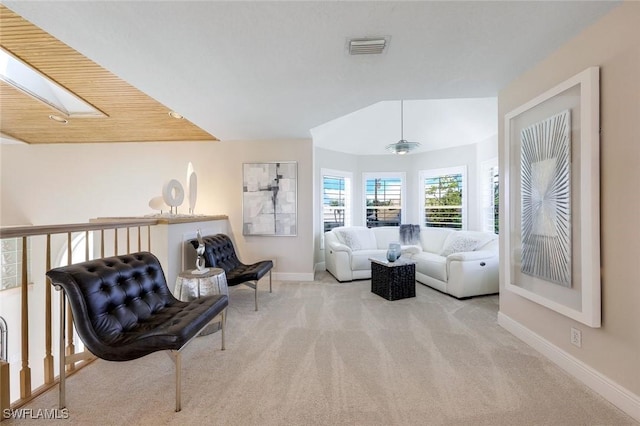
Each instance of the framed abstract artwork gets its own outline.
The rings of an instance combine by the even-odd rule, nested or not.
[[[243,163],[243,235],[278,236],[297,236],[297,162],[268,162],[266,163]]]
[[[591,327],[601,327],[601,314],[599,192],[599,68],[591,67],[505,115],[505,154],[502,160],[502,171],[504,178],[504,214],[501,227],[508,233],[504,239],[505,261],[502,266],[506,289]]]
[[[521,210],[521,230],[522,244],[521,271],[525,274],[543,279],[567,287],[571,287],[571,205],[570,117],[570,111],[566,110],[545,120],[535,123],[521,131]]]

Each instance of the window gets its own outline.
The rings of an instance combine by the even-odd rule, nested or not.
[[[423,226],[432,227],[442,227],[460,229],[466,229],[466,166],[443,169],[420,171],[420,182],[422,205],[421,218]]]
[[[367,173],[363,175],[366,212],[365,222],[367,227],[395,226],[399,226],[402,220],[402,212],[404,204],[404,173],[379,173],[375,174]]]
[[[482,230],[488,232],[499,233],[499,170],[496,158],[482,163],[481,168],[481,177],[480,181],[482,186],[481,190],[482,198]]]
[[[0,240],[0,253],[1,257],[0,272],[0,291],[20,287],[22,283],[22,260],[23,242],[22,238],[8,238]],[[27,245],[28,259],[30,256],[31,238],[27,238]],[[28,262],[27,267],[27,277],[30,277],[30,265]]]
[[[61,86],[24,62],[8,53],[4,49],[0,49],[0,80],[55,109],[66,116],[74,117],[81,116],[90,116],[103,117],[106,115],[85,101],[74,93]],[[66,123],[65,118],[59,117],[61,121]]]
[[[324,233],[338,226],[351,225],[351,173],[336,171],[334,170],[322,169],[322,220]]]

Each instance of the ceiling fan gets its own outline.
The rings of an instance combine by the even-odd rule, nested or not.
[[[400,155],[406,154],[420,146],[420,143],[416,142],[410,142],[404,139],[403,130],[404,126],[403,117],[403,100],[401,100],[401,138],[398,142],[387,145],[386,149],[392,153]]]

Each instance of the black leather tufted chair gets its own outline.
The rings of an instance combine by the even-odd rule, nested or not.
[[[225,270],[227,282],[229,286],[244,284],[255,290],[255,310],[258,311],[257,292],[258,281],[269,272],[269,280],[270,292],[272,292],[272,286],[271,271],[273,267],[273,262],[269,260],[260,261],[249,265],[244,264],[238,259],[232,242],[229,236],[222,234],[215,234],[217,235],[203,237],[202,239],[205,245],[205,251],[203,255],[205,262],[205,266],[221,268]],[[199,242],[196,238],[190,241],[193,247],[197,249]]]
[[[174,298],[167,286],[164,273],[158,260],[153,254],[146,252],[104,258],[53,269],[46,273],[57,290],[62,289],[70,305],[77,332],[88,350],[96,356],[109,361],[123,361],[132,360],[160,350],[167,350],[175,363],[176,371],[176,412],[181,410],[181,351],[205,326],[218,317],[222,328],[222,350],[224,350],[225,312],[228,302],[227,295],[215,295],[201,298],[188,302],[182,302]],[[60,296],[60,408],[65,407],[65,368],[66,362],[64,345],[65,319],[65,296]]]

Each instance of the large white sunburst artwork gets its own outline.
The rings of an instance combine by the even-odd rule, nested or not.
[[[567,287],[571,287],[571,194],[570,165],[570,111],[566,110],[556,115],[527,127],[521,131],[522,149],[521,153],[522,235],[522,246],[521,271],[525,274]]]

